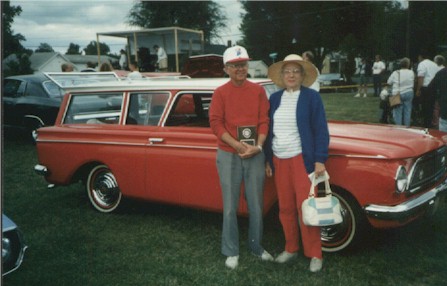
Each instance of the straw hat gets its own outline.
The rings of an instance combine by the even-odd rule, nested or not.
[[[315,66],[311,63],[303,60],[301,56],[295,54],[291,54],[286,56],[283,61],[277,62],[271,65],[268,70],[268,77],[278,86],[284,88],[284,84],[281,73],[284,65],[288,63],[296,63],[302,66],[305,72],[304,79],[302,83],[303,86],[308,87],[314,83],[318,76],[318,72]]]

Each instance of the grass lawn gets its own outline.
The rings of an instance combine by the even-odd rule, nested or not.
[[[220,253],[221,214],[145,202],[125,201],[125,206],[114,214],[103,214],[91,208],[82,184],[48,189],[45,181],[32,170],[37,161],[35,146],[26,143],[14,132],[7,130],[4,137],[2,159],[3,211],[21,227],[29,247],[22,266],[16,271],[3,278],[3,285],[118,285],[318,285],[444,285],[447,280],[446,264],[447,258],[447,207],[442,205],[435,217],[417,222],[396,230],[374,232],[374,238],[359,251],[347,254],[324,254],[323,270],[318,275],[308,272],[308,261],[301,254],[295,262],[285,265],[261,262],[247,251],[247,218],[240,218],[241,259],[239,269],[232,271],[224,268],[224,258]],[[379,122],[378,98],[353,98],[351,93],[341,94],[322,94],[328,118],[368,122]],[[278,211],[275,207],[265,218],[263,246],[277,256],[283,249],[284,239],[278,219]]]

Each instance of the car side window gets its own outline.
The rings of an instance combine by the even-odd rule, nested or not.
[[[157,126],[159,122],[167,103],[170,94],[166,92],[162,93],[158,92],[159,93],[134,93],[130,94],[129,107],[126,119],[126,124]]]
[[[98,94],[72,94],[69,106],[63,121],[66,124],[119,124],[121,116],[121,112],[123,103],[123,93],[102,93]]]
[[[182,126],[205,127],[209,127],[209,121],[208,112],[211,100],[212,94],[210,93],[185,93],[177,95],[177,96],[170,113],[166,121],[165,126]]]
[[[3,96],[8,97],[23,97],[26,89],[26,83],[27,82],[18,80],[10,79],[6,79],[5,82],[3,92]]]
[[[60,97],[64,95],[64,91],[56,84],[55,83],[50,81],[47,81],[43,83],[43,87],[52,98],[56,97]]]

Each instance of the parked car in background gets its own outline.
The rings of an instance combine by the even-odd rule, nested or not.
[[[337,73],[329,73],[325,74],[320,74],[317,79],[317,80],[320,84],[320,92],[325,92],[334,91],[336,92],[340,89],[337,87],[345,86],[347,85],[347,81],[343,74]]]
[[[64,92],[60,87],[48,78],[45,74],[39,73],[40,74],[11,76],[4,79],[3,84],[2,98],[3,104],[3,125],[24,128],[29,133],[31,138],[35,138],[35,131],[40,127],[54,124]]]
[[[192,78],[208,78],[225,77],[224,67],[223,60],[223,56],[215,54],[207,54],[203,55],[198,55],[189,57],[185,63],[182,71],[182,75],[186,75]]]
[[[2,276],[12,272],[18,268],[22,263],[27,246],[25,244],[22,233],[14,222],[9,218],[6,215],[2,214]]]
[[[220,212],[222,211],[222,201],[216,165],[217,141],[209,126],[208,110],[215,89],[229,79],[179,79],[175,80],[142,81],[129,83],[121,82],[68,88],[55,125],[38,130],[37,144],[38,164],[34,167],[37,173],[44,176],[47,182],[62,186],[82,181],[92,206],[100,212],[108,213],[113,211],[120,205],[123,196]],[[434,211],[442,194],[446,193],[447,159],[446,135],[440,131],[386,125],[364,124],[351,122],[331,121],[329,125],[330,139],[329,159],[326,164],[333,193],[340,201],[344,220],[342,224],[321,228],[321,237],[324,251],[333,252],[361,245],[369,227],[382,228],[393,228],[405,225],[414,220]],[[266,213],[276,201],[276,192],[272,179],[268,178],[265,185],[264,208]],[[268,79],[256,79],[266,90],[268,95],[276,90],[276,86]],[[245,216],[248,212],[242,191],[240,202],[239,213]]]

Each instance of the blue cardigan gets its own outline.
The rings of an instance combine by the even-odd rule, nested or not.
[[[305,166],[307,173],[313,173],[315,166],[315,162],[325,163],[328,157],[329,139],[329,132],[323,104],[319,93],[312,89],[301,86],[296,112],[297,122],[300,137],[302,146],[302,153]],[[265,145],[265,151],[266,157],[273,169],[273,158],[272,143],[273,133],[274,115],[277,109],[280,105],[284,89],[271,95],[270,100],[270,112],[269,110],[270,122],[269,133]]]

